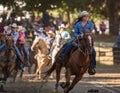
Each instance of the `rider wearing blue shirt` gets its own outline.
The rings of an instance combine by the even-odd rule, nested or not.
[[[7,35],[12,35],[14,40],[14,47],[17,57],[19,58],[18,63],[19,66],[22,71],[23,71],[23,67],[22,60],[23,62],[22,57],[22,56],[19,50],[16,45],[19,35],[19,33],[17,31],[17,24],[15,23],[13,23],[11,27],[13,28],[11,30],[7,32]],[[5,44],[4,44],[0,46],[0,51],[4,50],[2,49],[5,48]]]
[[[75,30],[74,33],[74,37],[77,38],[79,36],[77,35],[82,35],[83,34],[83,30],[89,30],[93,31],[94,27],[93,23],[90,21],[89,20],[83,28],[82,25],[82,21],[80,21],[76,23],[74,30]]]
[[[74,40],[73,40],[66,45],[62,50],[59,57],[61,58],[59,59],[64,59],[64,54],[65,54],[73,48],[71,47],[74,47],[77,41],[76,41],[77,37],[82,36],[83,36],[83,32],[84,33],[83,31],[88,31],[87,30],[93,31],[94,27],[93,23],[89,20],[89,13],[86,11],[82,11],[80,14],[79,20],[75,23],[74,32],[74,36],[76,39]],[[91,64],[88,70],[88,72],[90,75],[94,75],[96,73],[95,69],[96,65],[96,53],[94,48],[92,48],[92,59],[90,63]]]

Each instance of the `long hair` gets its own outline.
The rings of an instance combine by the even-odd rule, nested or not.
[[[76,22],[77,24],[80,20],[81,22],[83,17],[78,17],[75,21],[74,25],[76,25]]]

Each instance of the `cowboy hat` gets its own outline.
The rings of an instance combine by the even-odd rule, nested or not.
[[[66,25],[62,24],[61,23],[60,28],[65,28],[65,26]]]
[[[50,30],[51,31],[46,32],[46,34],[51,35],[53,37],[55,37],[55,33],[54,32]]]
[[[11,26],[11,27],[16,28],[17,28],[17,24],[15,23],[14,22]]]
[[[6,30],[10,27],[8,26],[5,26],[3,27],[5,31]]]
[[[78,16],[83,17],[85,15],[89,15],[89,12],[85,11],[80,12],[80,15]]]
[[[24,32],[25,30],[26,29],[22,26],[18,26],[18,31],[20,31]]]
[[[39,32],[43,32],[44,31],[43,27],[41,27],[36,30]]]

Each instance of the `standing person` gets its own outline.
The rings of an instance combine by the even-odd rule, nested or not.
[[[21,27],[23,26],[18,26],[18,34],[19,32],[18,42],[20,45],[21,48],[22,46],[22,50],[26,59],[26,65],[29,66],[30,66],[29,59],[28,51],[25,44],[25,28]]]
[[[100,25],[100,30],[102,31],[102,35],[106,30],[106,24],[102,21]]]
[[[43,13],[43,22],[46,28],[47,25],[48,26],[50,18],[50,17],[47,11]]]
[[[93,31],[94,26],[92,22],[89,20],[89,16],[90,16],[88,12],[86,11],[82,11],[80,14],[80,15],[76,23],[75,22],[74,33],[74,37],[77,39],[80,35],[82,37],[84,33],[83,31],[84,31],[88,30]],[[91,64],[88,70],[88,72],[90,75],[94,75],[96,73],[95,69],[96,65],[96,53],[94,48],[92,48],[92,59],[90,63]],[[73,40],[67,44],[63,49],[60,54],[60,59],[63,59],[64,58],[64,54],[71,50],[73,46],[74,48],[76,41],[77,40]],[[91,68],[93,69],[90,69]]]

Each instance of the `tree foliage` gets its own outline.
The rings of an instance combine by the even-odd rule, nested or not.
[[[15,10],[17,11],[21,9],[21,5],[19,4],[18,3],[18,2],[22,2],[22,4],[25,4],[23,8],[22,6],[22,10],[33,11],[43,12],[43,13],[47,10],[51,10],[53,9],[60,8],[67,12],[69,16],[70,13],[74,13],[75,11],[79,11],[86,10],[95,15],[99,15],[101,18],[105,18],[109,19],[110,27],[110,33],[113,34],[118,34],[119,30],[119,28],[120,22],[118,21],[120,18],[119,12],[120,8],[120,0],[0,0],[0,4],[2,4],[4,6],[8,6],[9,8],[11,7]]]

